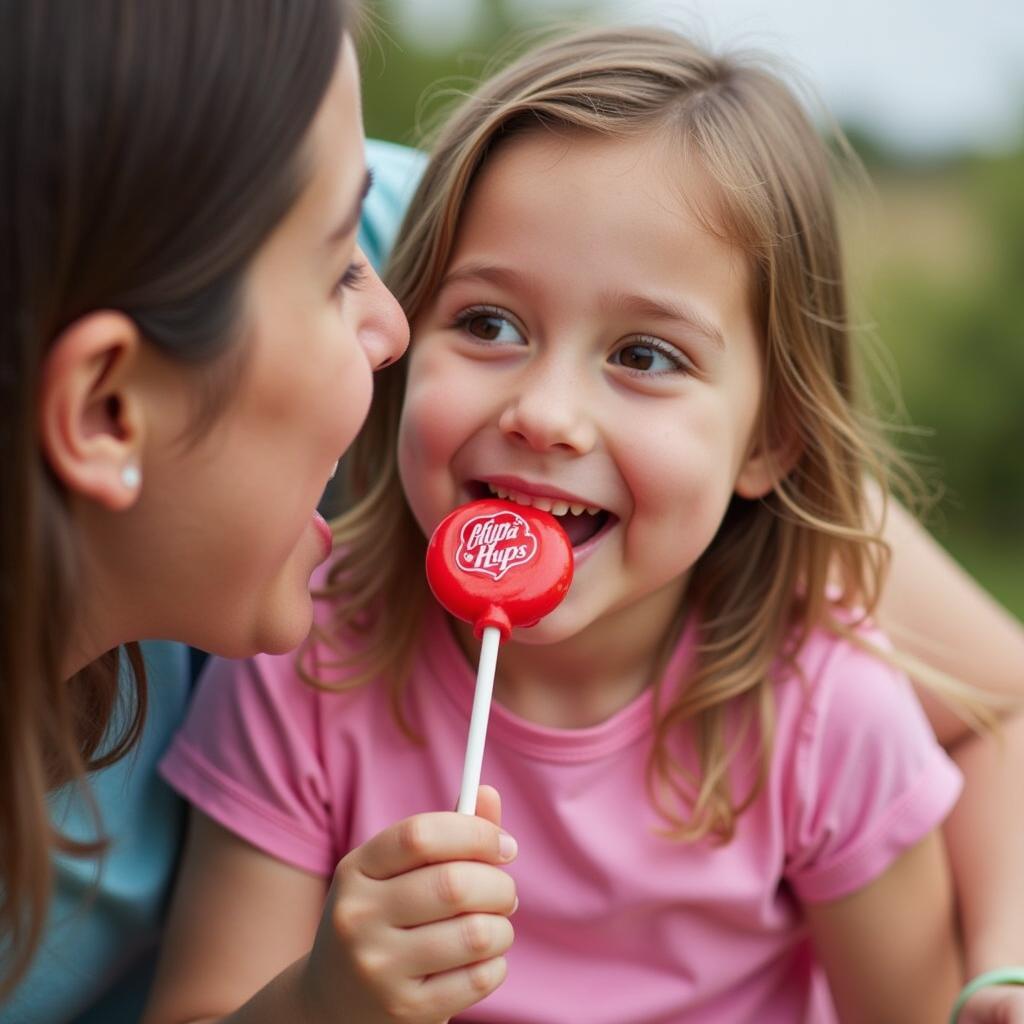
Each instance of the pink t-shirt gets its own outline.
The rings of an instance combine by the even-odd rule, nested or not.
[[[824,1024],[836,1019],[802,919],[801,902],[835,899],[868,884],[944,818],[958,797],[961,776],[937,743],[905,677],[849,644],[822,633],[812,637],[799,660],[806,679],[778,678],[775,744],[768,781],[728,845],[673,842],[658,835],[663,823],[645,796],[645,767],[650,748],[653,692],[647,691],[607,721],[588,729],[566,730],[537,726],[493,705],[482,777],[502,793],[505,827],[519,840],[519,857],[510,867],[520,897],[506,983],[459,1020],[511,1024],[656,1024]],[[427,743],[413,744],[395,723],[383,683],[340,694],[314,690],[296,677],[294,655],[213,662],[161,770],[172,785],[206,814],[275,858],[328,878],[340,857],[390,824],[413,813],[455,807],[475,677],[441,612],[433,608],[426,620],[405,700],[409,720]],[[687,633],[668,666],[666,686],[684,685],[693,642]],[[749,779],[750,761],[734,767],[736,781]]]

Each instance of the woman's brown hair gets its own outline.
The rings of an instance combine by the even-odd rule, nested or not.
[[[889,554],[880,532],[890,466],[896,461],[863,402],[855,329],[848,310],[832,183],[833,162],[796,95],[766,60],[754,54],[714,55],[674,32],[649,27],[587,30],[543,45],[493,77],[461,105],[440,132],[385,277],[413,325],[431,303],[448,264],[466,197],[490,154],[524,134],[537,131],[619,139],[655,134],[706,170],[717,185],[713,207],[695,211],[710,230],[742,250],[751,266],[764,358],[764,394],[752,442],[767,453],[792,437],[795,465],[779,466],[774,489],[760,501],[734,499],[713,542],[695,565],[685,601],[699,623],[698,656],[692,675],[658,717],[649,776],[652,794],[673,835],[686,839],[710,835],[726,841],[761,784],[735,793],[729,768],[738,740],[732,725],[757,731],[763,780],[772,744],[772,676],[779,662],[796,670],[798,652],[811,629],[828,628],[864,646],[855,625],[875,609]],[[353,507],[334,527],[341,554],[327,582],[340,633],[361,635],[356,655],[343,664],[352,684],[378,676],[400,682],[415,644],[426,588],[420,571],[410,579],[409,565],[421,565],[425,541],[405,501],[396,466],[397,430],[408,368],[400,363],[379,376],[369,420],[346,461]],[[687,730],[697,754],[698,770],[692,773],[674,757],[671,736]],[[950,694],[966,690],[915,664],[914,672]],[[908,668],[910,660],[874,651]]]
[[[69,680],[61,676],[74,610],[90,598],[78,590],[75,535],[65,491],[43,461],[36,434],[40,369],[49,345],[67,325],[94,309],[117,309],[132,318],[145,340],[165,356],[197,366],[197,422],[208,426],[225,395],[225,355],[244,360],[244,347],[235,336],[244,274],[257,249],[295,201],[305,181],[302,143],[339,58],[344,8],[341,0],[35,0],[3,4],[0,14],[0,95],[3,143],[0,165],[0,629],[0,996],[23,974],[39,939],[49,897],[52,846],[90,854],[101,844],[74,844],[53,833],[47,811],[47,792],[123,755],[138,737],[146,705],[145,675],[136,645],[127,647],[134,683],[133,706],[119,735],[106,736],[120,690],[118,651],[111,652]]]

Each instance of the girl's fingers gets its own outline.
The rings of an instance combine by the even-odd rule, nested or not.
[[[345,857],[338,866],[339,874],[354,869],[369,877],[381,880],[391,878],[424,865],[456,860],[503,864],[510,862],[516,855],[516,844],[512,837],[481,817],[449,812],[436,812],[415,815],[386,829]]]
[[[476,816],[491,822],[500,828],[502,807],[500,795],[496,789],[489,785],[481,785],[478,790],[476,810]]]
[[[386,882],[387,892],[380,898],[387,903],[383,908],[387,920],[396,927],[409,928],[440,921],[470,912],[507,915],[515,908],[516,890],[514,881],[504,870],[490,865],[469,861],[452,861],[416,869]]]
[[[504,980],[507,974],[507,965],[504,955],[459,968],[436,974],[423,980],[420,984],[415,997],[421,1006],[442,1008],[445,1017],[453,1017],[474,1005],[497,988]]]
[[[406,976],[427,978],[456,970],[501,956],[510,948],[514,938],[514,929],[508,918],[498,914],[473,913],[407,930],[404,934],[401,959],[403,972]]]

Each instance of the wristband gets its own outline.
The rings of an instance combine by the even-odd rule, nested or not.
[[[1024,986],[1024,966],[1008,966],[986,972],[976,977],[966,984],[960,993],[953,1007],[950,1018],[950,1024],[957,1024],[959,1015],[966,1002],[979,990],[985,987],[1004,985],[1017,985]]]

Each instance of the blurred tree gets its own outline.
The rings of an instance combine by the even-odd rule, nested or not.
[[[530,19],[515,10],[514,0],[479,0],[469,30],[447,47],[421,47],[403,28],[399,7],[391,0],[376,0],[368,5],[372,27],[364,33],[360,50],[364,95],[364,114],[367,136],[413,145],[421,144],[424,136],[436,123],[458,93],[471,90],[487,72],[512,59],[528,45],[527,29],[544,22],[543,14]]]
[[[978,238],[968,239],[961,227],[941,244],[964,247],[964,257],[955,273],[936,273],[934,253],[913,261],[913,243],[905,240],[895,248],[895,258],[883,259],[874,272],[869,303],[885,342],[895,354],[910,420],[930,432],[914,446],[933,459],[949,493],[942,519],[934,523],[944,543],[1020,617],[1024,615],[1024,188],[1024,148],[1008,155],[979,157],[945,167],[930,216],[957,219],[943,195],[958,197]],[[936,172],[921,168],[908,172],[919,183]],[[947,253],[948,266],[956,267],[959,253]],[[882,185],[883,205],[890,202]]]

